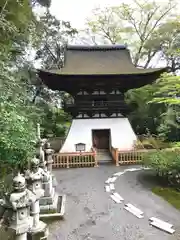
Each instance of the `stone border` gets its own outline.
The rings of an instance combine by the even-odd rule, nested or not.
[[[131,172],[143,170],[148,170],[151,168],[142,167],[138,167],[140,168],[129,168],[119,172],[115,173],[105,181],[105,191],[110,194],[111,199],[115,202],[115,203],[120,204],[124,202],[124,199],[120,194],[115,191],[115,181],[121,176],[127,172]],[[149,224],[168,233],[172,234],[176,231],[173,229],[172,230],[173,225],[167,222],[165,222],[159,219],[154,217],[150,217],[149,220]],[[134,206],[130,203],[126,204],[124,203],[124,209],[129,212],[136,216],[138,219],[144,218],[143,212],[139,209]]]
[[[64,217],[65,211],[66,195],[59,195],[58,198],[58,206],[57,213],[49,213],[45,214],[44,212],[44,214],[40,214],[40,219],[50,219],[48,218],[55,219],[53,218],[57,219],[55,218],[59,219],[63,219]]]

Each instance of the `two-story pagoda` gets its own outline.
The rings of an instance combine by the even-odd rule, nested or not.
[[[39,76],[50,89],[55,90],[65,91],[72,96],[73,101],[64,103],[64,109],[73,116],[73,120],[68,135],[60,152],[76,152],[75,144],[84,143],[86,147],[86,151],[91,151],[92,146],[98,149],[109,149],[111,146],[120,150],[128,150],[132,149],[136,136],[128,120],[127,116],[129,112],[128,106],[124,103],[124,94],[128,89],[138,88],[151,83],[156,80],[165,69],[164,68],[154,69],[140,69],[135,67],[132,62],[129,51],[125,46],[118,45],[106,46],[80,46],[68,46],[66,50],[64,66],[61,70],[39,71]]]

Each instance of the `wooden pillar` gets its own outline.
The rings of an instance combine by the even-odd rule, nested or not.
[[[115,156],[116,166],[119,166],[119,157],[118,148],[115,148]]]
[[[93,167],[98,167],[98,163],[96,155],[96,152],[93,148],[93,155],[95,162],[95,166]]]
[[[69,155],[67,155],[67,168],[69,168]]]

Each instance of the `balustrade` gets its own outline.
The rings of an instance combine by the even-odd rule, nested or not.
[[[74,102],[74,103],[72,102],[64,103],[64,107],[67,108],[99,108],[114,107],[123,108],[127,108],[127,105],[123,102],[125,101],[107,101],[101,100],[97,101],[93,100],[94,101],[88,101]]]

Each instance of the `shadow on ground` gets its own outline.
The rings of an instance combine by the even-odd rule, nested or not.
[[[155,187],[157,186],[162,187],[167,187],[167,184],[158,177],[154,171],[150,170],[145,170],[147,171],[140,171],[137,175],[137,181],[141,184],[143,188],[150,190]]]

